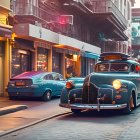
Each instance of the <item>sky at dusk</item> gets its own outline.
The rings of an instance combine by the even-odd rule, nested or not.
[[[135,0],[134,8],[140,8],[140,0]]]

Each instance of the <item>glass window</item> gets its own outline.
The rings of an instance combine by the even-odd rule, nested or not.
[[[60,80],[63,81],[65,80],[62,75],[59,75]]]
[[[56,80],[60,80],[59,75],[58,73],[53,73],[53,79]]]
[[[126,63],[112,63],[110,67],[110,71],[114,71],[119,72],[117,71],[121,72],[119,71],[125,72],[123,71],[128,71],[129,67]]]
[[[95,71],[98,72],[128,72],[129,69],[129,65],[126,63],[103,63],[101,64],[97,64],[95,68]]]
[[[53,76],[50,74],[47,75],[43,78],[46,80],[53,80]]]
[[[38,47],[37,52],[37,70],[47,71],[48,69],[48,50],[44,48]]]
[[[12,77],[22,73],[26,71],[30,71],[31,69],[31,65],[30,61],[31,57],[30,59],[31,55],[30,57],[30,52],[28,51],[16,49],[13,48],[12,51]]]
[[[95,71],[98,72],[105,72],[109,70],[109,64],[107,63],[103,63],[105,64],[97,64],[95,68]]]
[[[53,49],[52,63],[52,71],[55,72],[61,73],[61,53],[59,53],[54,50]]]

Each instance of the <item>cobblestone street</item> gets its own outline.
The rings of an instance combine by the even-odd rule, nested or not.
[[[139,107],[133,111],[132,114],[128,115],[122,115],[117,113],[119,112],[110,112],[112,111],[97,113],[99,112],[92,113],[94,112],[83,112],[82,114],[78,115],[77,116],[72,114],[70,115],[66,115],[46,121],[43,122],[34,126],[12,133],[6,136],[1,137],[0,140],[50,140],[54,139],[61,140],[109,140],[139,140],[140,136],[139,129],[140,131],[140,112]]]

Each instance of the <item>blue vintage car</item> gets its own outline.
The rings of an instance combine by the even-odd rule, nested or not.
[[[131,59],[129,55],[113,52],[115,53],[103,53],[101,54],[98,62],[95,66],[95,72],[91,73],[92,74],[87,75],[84,81],[83,86],[76,88],[69,82],[66,84],[66,88],[62,91],[60,99],[60,106],[63,107],[70,108],[73,113],[77,113],[82,111],[83,110],[87,109],[92,110],[99,110],[97,111],[108,109],[119,109],[123,111],[123,113],[130,113],[138,104],[139,106],[140,88],[140,64],[137,62]]]
[[[11,78],[9,82],[7,87],[8,93],[10,99],[14,99],[18,97],[42,97],[40,98],[44,101],[48,101],[50,100],[52,96],[60,96],[62,90],[66,83],[66,81],[61,74],[54,72],[50,72],[36,71],[33,71],[29,72],[25,72],[19,75],[14,77],[15,78]]]

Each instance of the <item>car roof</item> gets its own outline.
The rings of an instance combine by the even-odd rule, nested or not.
[[[127,63],[131,65],[131,64],[135,64],[140,65],[138,62],[134,60],[129,59],[127,60],[108,60],[104,61],[106,60],[102,61],[98,61],[97,64],[102,63]]]
[[[37,71],[27,71],[29,72],[25,72],[14,77],[11,79],[17,79],[24,78],[28,78],[37,77],[42,75],[43,76],[47,74],[51,74],[56,72],[51,72]]]
[[[104,52],[100,54],[99,59],[99,60],[103,61],[110,60],[126,60],[130,59],[130,56],[126,54],[118,52]]]

